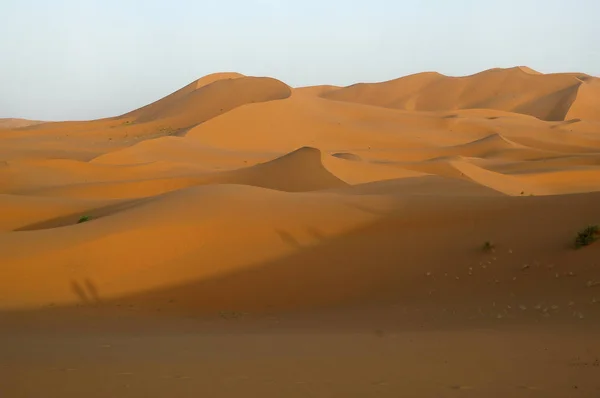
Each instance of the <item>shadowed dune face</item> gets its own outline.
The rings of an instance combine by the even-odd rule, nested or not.
[[[216,74],[208,75],[191,83],[169,95],[143,107],[122,115],[123,118],[135,117],[139,117],[139,115],[151,115],[159,112],[163,109],[184,101],[186,97],[193,93],[195,91],[203,87],[220,80],[231,80],[244,77],[243,75],[235,73],[218,73]]]
[[[134,123],[145,123],[160,120],[164,123],[169,122],[176,128],[188,128],[203,122],[244,104],[284,99],[291,95],[291,89],[283,83],[271,78],[238,77],[232,78],[220,79],[207,84],[201,84],[197,83],[191,87],[187,86],[178,92],[156,103],[125,116],[134,118]]]

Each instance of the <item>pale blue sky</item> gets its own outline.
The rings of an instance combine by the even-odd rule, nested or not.
[[[19,117],[48,120],[87,119],[118,115],[149,103],[206,74],[222,71],[235,71],[249,75],[275,77],[293,86],[324,84],[346,85],[363,81],[382,81],[413,73],[433,70],[450,75],[464,75],[495,67],[526,65],[543,72],[577,71],[600,76],[600,0],[216,0],[0,0],[0,117]]]

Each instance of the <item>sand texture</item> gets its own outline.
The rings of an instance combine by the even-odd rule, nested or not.
[[[276,79],[230,73],[210,74],[151,104],[119,116],[91,121],[42,122],[0,118],[0,397],[381,397],[599,397],[600,389],[600,241],[576,250],[575,237],[586,226],[600,223],[600,79],[580,73],[542,74],[525,67],[487,70],[471,76],[453,77],[428,72],[379,83],[294,88]]]

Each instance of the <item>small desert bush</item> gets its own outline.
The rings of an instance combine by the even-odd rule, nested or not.
[[[487,252],[492,251],[495,249],[495,245],[491,242],[490,241],[486,241],[483,245],[483,250]]]
[[[591,244],[599,238],[600,232],[600,227],[597,225],[590,225],[578,232],[575,241],[575,247],[580,248]]]
[[[80,217],[77,223],[79,224],[80,223],[86,222],[90,220],[90,217],[86,215],[81,217]]]

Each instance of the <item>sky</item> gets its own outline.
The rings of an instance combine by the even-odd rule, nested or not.
[[[377,82],[425,71],[434,71],[453,76],[463,76],[496,67],[528,66],[541,72],[582,72],[600,77],[600,0],[205,0],[0,0],[0,117],[18,117],[39,120],[85,120],[119,115],[154,101],[205,75],[217,72],[238,72],[246,75],[274,77],[294,87],[321,84],[348,85],[360,82]]]

